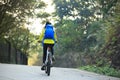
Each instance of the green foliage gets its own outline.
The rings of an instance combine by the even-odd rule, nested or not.
[[[44,24],[45,24],[46,20],[49,20],[52,15],[50,13],[52,12],[45,11],[45,7],[46,8],[48,4],[43,2],[44,1],[38,0],[36,4],[35,11],[36,9],[35,15],[36,17],[41,19],[41,23]]]
[[[27,23],[28,17],[31,18],[29,17],[33,17],[33,15],[35,12],[36,6],[40,7],[38,8],[43,8],[41,7],[46,6],[44,5],[46,4],[41,1],[37,2],[39,1],[33,0],[15,0],[17,1],[13,0],[2,0],[0,3],[0,16],[1,14],[0,19],[0,36],[4,36],[7,32],[8,31],[13,28],[18,27],[19,27],[24,24]]]
[[[41,18],[45,18],[50,16],[50,14],[48,13],[38,13],[37,15],[38,19],[40,17]]]
[[[115,6],[115,8],[113,9],[115,9],[113,14],[111,15],[113,16],[108,16],[109,19],[106,19],[104,24],[106,25],[106,36],[105,41],[106,41],[104,46],[102,50],[101,49],[100,54],[104,55],[103,58],[103,59],[107,58],[107,61],[111,61],[111,65],[115,68],[120,68],[120,60],[119,62],[120,54],[119,56],[120,50],[119,50],[120,48],[119,44],[120,46],[120,35],[119,37],[120,34],[120,30],[119,32],[120,28],[120,16],[119,18],[120,14],[119,15],[120,11],[118,7],[120,3],[120,1],[117,1],[114,6],[111,7],[111,8]],[[115,1],[117,0],[112,0]]]
[[[48,5],[43,2],[44,1],[38,0],[36,4],[36,8],[35,6],[36,9],[45,8],[46,5]]]
[[[99,0],[98,3],[102,6],[101,9],[101,13],[103,14],[103,18],[107,18],[108,15],[112,15],[116,5],[118,1],[119,0]]]
[[[60,20],[57,25],[58,25],[57,30],[59,36],[58,37],[58,43],[59,41],[57,48],[58,46],[57,52],[60,54],[64,55],[66,51],[67,53],[71,52],[71,50],[75,52],[76,53],[78,53],[74,55],[84,56],[82,57],[85,58],[89,58],[90,62],[84,62],[83,58],[82,60],[84,63],[85,65],[86,63],[90,64],[96,62],[92,59],[96,58],[97,55],[98,57],[97,50],[98,52],[101,47],[103,43],[104,45],[105,30],[103,29],[105,29],[102,23],[104,22],[100,21],[96,21],[98,17],[97,16],[96,14],[98,10],[97,11],[97,7],[94,1],[82,0],[68,0],[70,1],[64,0],[57,0],[59,1],[54,0],[54,3],[55,1],[57,12],[56,10],[57,16],[58,16]]]
[[[56,13],[60,20],[65,19],[72,19],[70,18],[75,19],[79,24],[80,20],[84,20],[82,21],[85,22],[80,25],[84,24],[82,25],[87,25],[90,20],[92,21],[92,19],[95,19],[95,14],[94,16],[95,12],[95,8],[96,10],[95,6],[92,5],[94,5],[94,1],[90,1],[90,0],[89,1],[83,0],[68,0],[70,1],[66,0],[54,0],[54,2],[56,6],[55,9],[56,7]]]
[[[0,39],[5,38],[7,38],[4,40],[6,40],[13,46],[17,49],[18,49],[23,52],[28,54],[30,52],[35,51],[36,47],[36,45],[33,41],[35,37],[34,35],[30,33],[30,31],[26,28],[25,24],[29,24],[30,25],[28,21],[28,18],[34,17],[35,16],[35,12],[36,8],[39,9],[37,8],[41,9],[45,7],[46,5],[45,3],[40,0],[5,0],[7,1],[3,0],[2,1],[1,3],[0,1]],[[42,10],[41,12],[43,12]]]
[[[119,77],[120,79],[120,70],[117,70],[113,68],[111,68],[108,66],[98,67],[94,65],[92,66],[87,65],[89,66],[86,66],[80,67],[80,69],[89,71],[97,73],[104,75],[116,77]]]
[[[4,20],[3,18],[2,21],[0,25],[0,35],[1,37],[5,35],[6,32],[10,29],[15,27],[16,26],[15,23],[12,23],[16,20],[15,19],[12,15],[8,14],[4,16]]]
[[[82,59],[83,61],[85,60],[85,63],[90,64],[95,64],[99,66],[103,66],[107,64],[103,62],[109,62],[108,65],[110,65],[112,61],[111,58],[113,58],[113,54],[115,56],[119,54],[119,31],[117,30],[120,30],[118,27],[119,27],[119,20],[120,22],[119,11],[120,11],[118,5],[119,5],[119,1],[115,0],[110,0],[112,1],[106,0],[97,0],[93,1],[87,0],[54,0],[54,2],[56,5],[56,14],[59,18],[60,21],[55,25],[60,26],[57,28],[59,44],[57,47],[58,47],[57,52],[63,55],[65,54],[69,54],[71,51],[69,50],[71,50],[77,53],[81,56],[83,56],[84,59]],[[116,58],[114,57],[114,62],[118,64],[119,60],[115,61],[115,60],[119,58],[119,57]],[[69,52],[67,53],[64,52]],[[76,55],[75,53],[74,55]],[[97,14],[98,13],[100,14]]]
[[[83,34],[79,28],[81,26],[77,27],[79,26],[76,24],[71,20],[64,20],[62,24],[60,25],[62,26],[57,28],[57,32],[60,33],[57,35],[60,35],[58,39],[59,43],[61,47],[60,49],[62,49],[66,51],[67,49],[67,51],[72,49],[73,51],[75,49],[76,51],[76,46],[79,45],[80,38],[81,36],[79,35]],[[63,46],[65,47],[62,47]]]
[[[28,3],[28,0],[24,1],[24,2],[20,0],[17,1],[11,0],[7,1],[2,1],[0,9],[0,15],[1,13],[0,19],[1,23],[0,21],[0,33],[1,31],[0,35],[4,35],[8,30],[13,28],[17,26],[16,25],[22,24],[17,22],[22,22],[26,19],[25,18],[26,15],[28,11],[29,13],[29,9],[28,6],[29,8],[28,4],[32,4],[30,3]],[[27,2],[27,4],[25,3]]]
[[[41,54],[42,52],[42,48],[41,43],[38,43],[38,37],[40,36],[31,34],[31,36],[29,36],[29,41],[30,39],[29,43],[30,42],[29,48],[29,52],[30,54],[39,53]]]
[[[28,40],[30,33],[28,29],[21,27],[17,28],[14,28],[8,31],[7,35],[6,33],[7,38],[6,38],[15,48],[20,50],[24,52],[26,52],[28,50],[29,46],[29,40]]]

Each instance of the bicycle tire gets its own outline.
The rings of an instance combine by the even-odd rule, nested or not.
[[[49,63],[48,62],[47,68],[47,72],[46,72],[49,77],[50,75],[51,67]]]
[[[46,71],[47,75],[50,76],[51,66],[51,52],[48,56],[48,62],[46,68],[47,68]]]

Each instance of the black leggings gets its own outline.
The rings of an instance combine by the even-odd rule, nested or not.
[[[53,54],[54,56],[54,52],[53,48],[54,44],[43,44],[43,63],[45,63],[47,51],[47,49],[48,45],[51,49],[52,56]]]

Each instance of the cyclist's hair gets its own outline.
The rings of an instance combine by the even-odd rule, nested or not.
[[[44,28],[46,28],[46,25],[51,24],[51,22],[47,21]]]
[[[47,26],[47,24],[51,24],[51,22],[47,21],[46,24]]]

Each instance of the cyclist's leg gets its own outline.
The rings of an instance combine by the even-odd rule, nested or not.
[[[52,55],[52,60],[55,61],[54,52],[54,44],[50,44],[51,48],[50,46]]]
[[[44,44],[43,47],[43,63],[45,63],[47,51],[47,44]]]
[[[43,44],[43,63],[41,69],[41,70],[45,70],[45,63],[47,51],[47,45],[45,44]]]
[[[54,44],[49,44],[49,47],[50,45],[52,55],[54,55],[54,47],[53,49]]]

